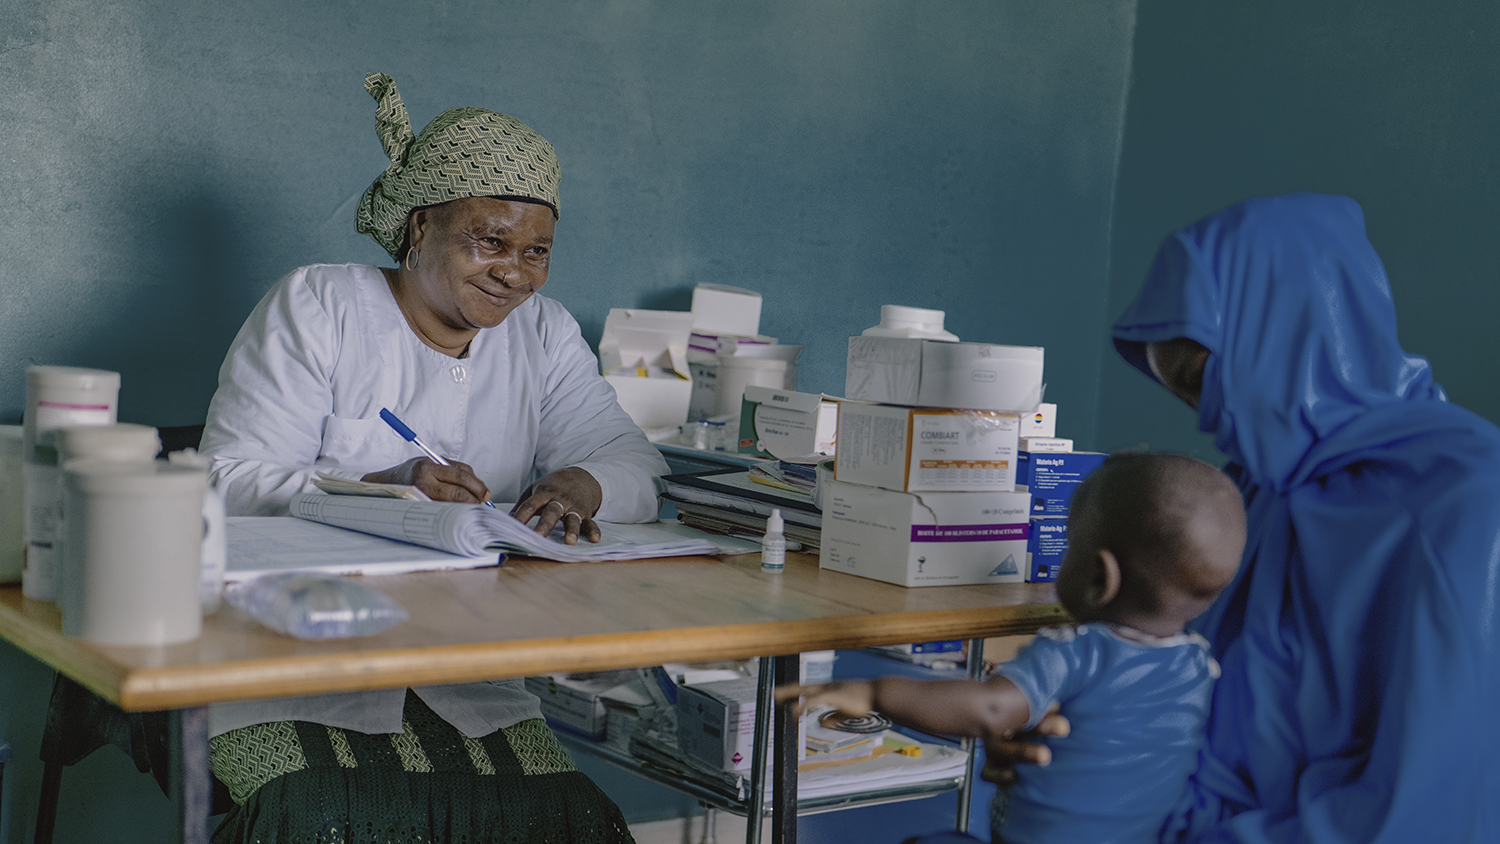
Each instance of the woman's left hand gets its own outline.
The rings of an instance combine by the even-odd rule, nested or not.
[[[572,467],[552,472],[527,489],[511,514],[525,524],[534,516],[539,518],[534,530],[545,537],[561,522],[565,530],[564,543],[575,546],[582,535],[592,542],[600,541],[602,534],[593,517],[602,503],[602,490],[596,479],[584,469]]]

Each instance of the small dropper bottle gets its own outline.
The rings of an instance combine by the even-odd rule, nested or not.
[[[780,572],[784,570],[785,561],[786,541],[784,534],[784,522],[779,508],[773,508],[767,520],[766,531],[762,540],[762,560],[761,567],[763,571],[772,572]]]

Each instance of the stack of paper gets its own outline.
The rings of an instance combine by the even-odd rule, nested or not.
[[[574,546],[564,544],[561,524],[546,538],[508,514],[509,504],[497,509],[476,505],[312,493],[294,495],[291,504],[292,516],[441,550],[467,557],[480,557],[490,550],[568,562],[617,560],[705,554],[744,553],[752,549],[744,542],[705,534],[675,525],[598,523],[603,537],[597,544],[582,540]]]
[[[821,764],[799,764],[798,797],[802,799],[835,795],[851,795],[874,790],[941,781],[960,782],[965,775],[968,756],[963,750],[941,745],[916,743],[889,732],[884,745],[864,758]],[[749,772],[713,770],[684,757],[677,745],[675,731],[653,726],[635,735],[631,744],[633,755],[654,766],[744,800],[749,794]],[[916,755],[906,755],[890,745],[914,746],[920,749]],[[768,788],[767,803],[772,798]]]
[[[681,523],[705,530],[757,538],[765,534],[766,518],[773,508],[780,509],[785,522],[784,530],[788,539],[801,543],[804,551],[815,552],[821,543],[821,512],[813,505],[810,493],[785,488],[793,484],[768,485],[772,478],[763,474],[758,482],[752,470],[716,470],[708,472],[671,475],[664,478],[668,483],[667,497],[676,505]]]

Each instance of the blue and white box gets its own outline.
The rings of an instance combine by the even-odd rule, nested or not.
[[[1067,546],[1067,518],[1035,518],[1031,520],[1028,538],[1026,580],[1033,583],[1054,582],[1057,578]]]
[[[1041,453],[1019,452],[1016,492],[1027,492],[1031,499],[1030,516],[1035,517],[1053,516],[1066,517],[1074,493],[1083,479],[1106,460],[1107,454],[1093,452]]]

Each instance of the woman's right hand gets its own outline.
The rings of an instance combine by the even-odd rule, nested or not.
[[[454,461],[445,467],[424,456],[414,458],[394,467],[364,475],[361,480],[369,482],[415,486],[435,501],[466,503],[486,503],[490,494],[486,484],[478,478],[469,465]]]
[[[1007,788],[1018,780],[1016,765],[1021,764],[1048,765],[1051,760],[1050,748],[1039,741],[1041,737],[1066,737],[1070,731],[1070,724],[1066,717],[1061,716],[1055,703],[1034,730],[1014,735],[985,739],[986,763],[981,773],[981,778]]]

